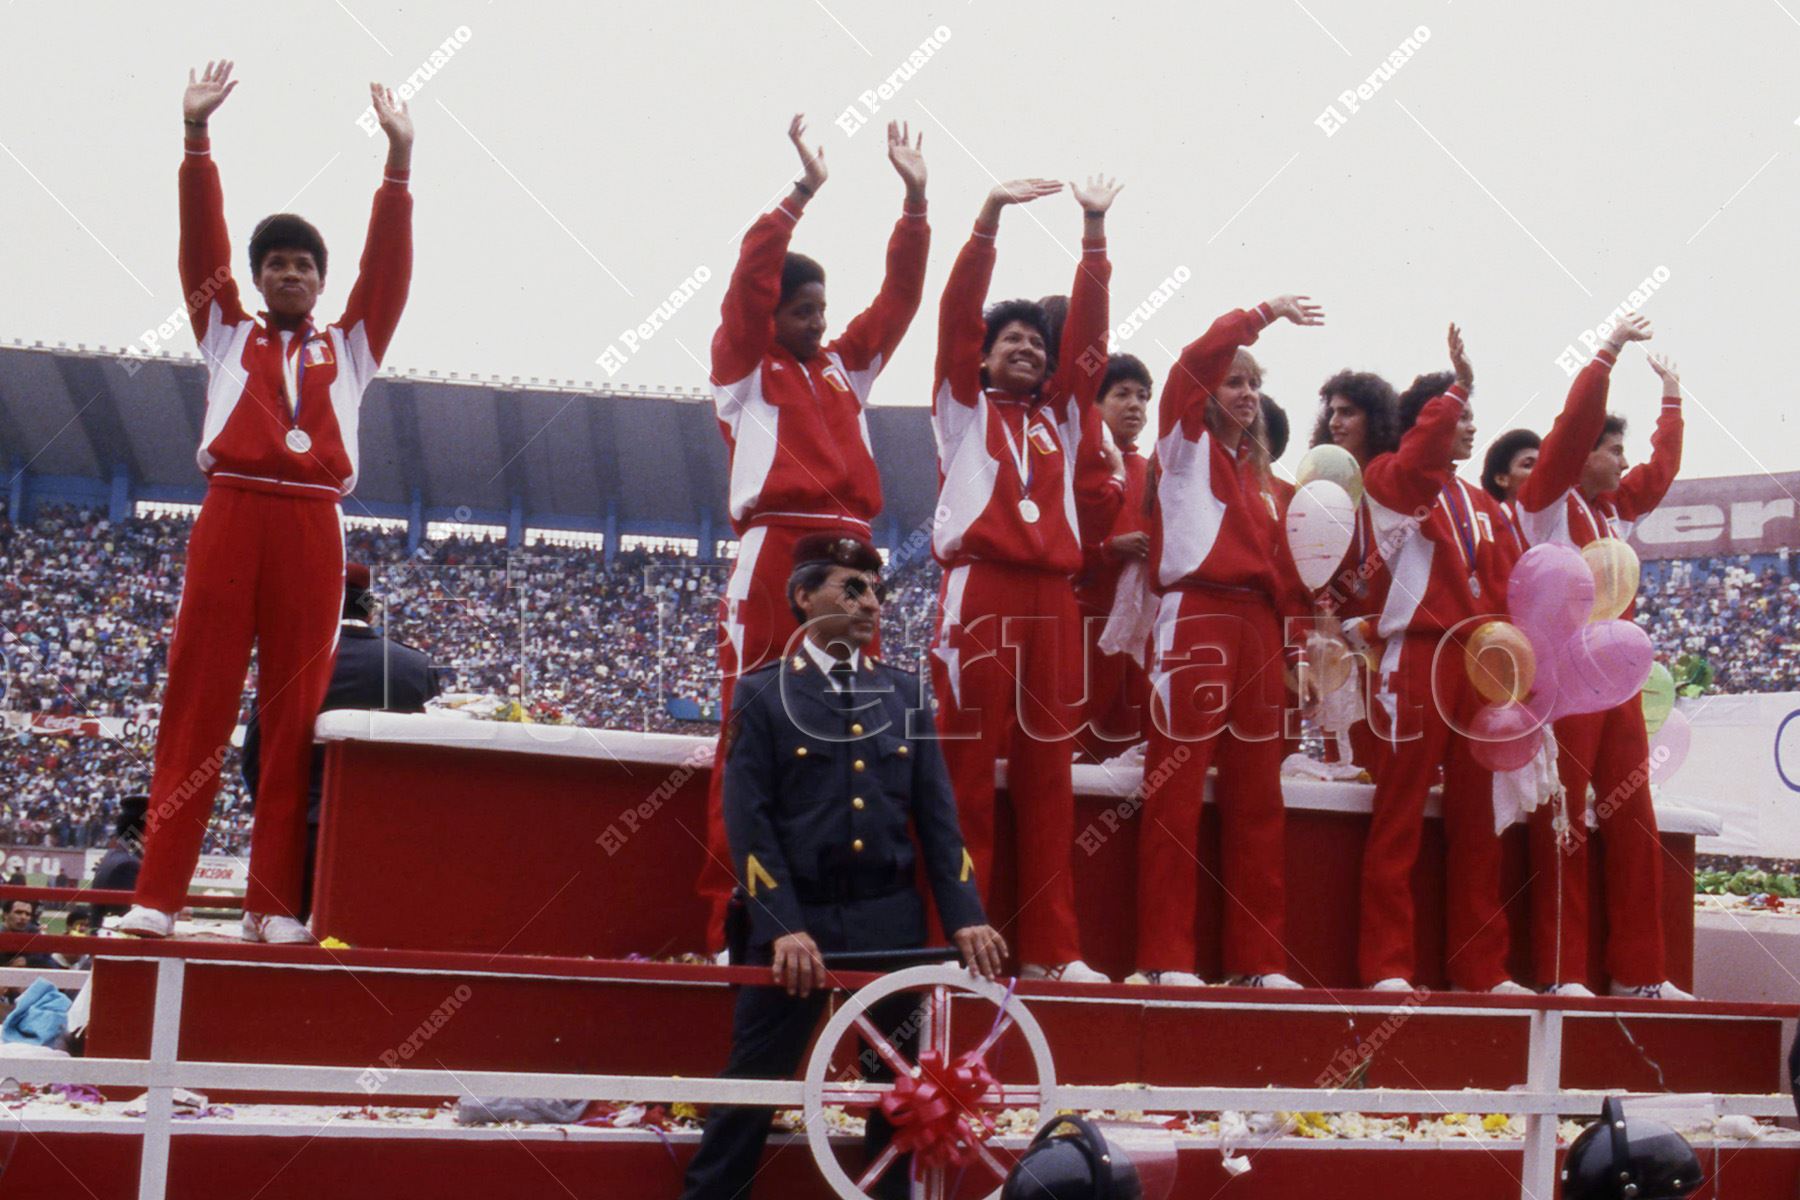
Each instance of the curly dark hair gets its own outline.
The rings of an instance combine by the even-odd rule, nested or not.
[[[1399,442],[1398,401],[1392,385],[1375,373],[1354,371],[1345,369],[1330,377],[1320,388],[1320,405],[1309,447],[1333,443],[1329,428],[1329,400],[1334,395],[1343,396],[1366,416],[1365,450],[1368,458],[1396,449]]]
[[[1444,393],[1454,381],[1455,375],[1447,370],[1419,375],[1399,398],[1398,405],[1399,426],[1402,434],[1411,429],[1416,422],[1424,406],[1431,400]]]
[[[982,353],[985,357],[1007,325],[1015,322],[1022,323],[1038,331],[1044,342],[1045,359],[1044,380],[1048,380],[1056,371],[1058,350],[1051,314],[1047,312],[1043,302],[1024,299],[1013,299],[996,303],[988,308],[984,314],[986,328],[982,345]],[[985,364],[982,369],[982,382],[984,387],[988,383]]]

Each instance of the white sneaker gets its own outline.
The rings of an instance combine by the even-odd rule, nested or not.
[[[1585,985],[1577,982],[1571,982],[1548,986],[1542,990],[1544,995],[1571,998],[1595,998],[1595,993]]]
[[[1693,995],[1677,987],[1670,980],[1659,983],[1634,987],[1613,983],[1608,990],[1612,997],[1680,1001],[1691,1001],[1695,999]]]
[[[1227,986],[1300,990],[1304,986],[1283,973],[1273,972],[1259,975],[1243,976],[1233,976],[1227,980]]]
[[[1391,977],[1379,981],[1370,986],[1369,990],[1384,992],[1412,992],[1414,988],[1410,981],[1399,977]]]
[[[246,942],[274,944],[315,944],[317,940],[307,927],[294,918],[283,916],[266,916],[246,912],[243,917],[242,930],[242,939]]]
[[[1486,990],[1489,995],[1521,995],[1526,996],[1535,995],[1532,989],[1516,982],[1511,980],[1505,980]]]
[[[171,936],[175,926],[175,918],[173,914],[140,905],[135,905],[113,926],[118,932],[131,936],[153,939],[159,939]]]
[[[1158,986],[1193,987],[1205,987],[1204,981],[1195,973],[1180,971],[1148,971],[1136,973],[1128,977],[1125,982],[1132,984]]]
[[[1094,984],[1110,983],[1111,979],[1078,959],[1048,968],[1037,964],[1025,964],[1021,970],[1021,978],[1029,980],[1042,980]]]

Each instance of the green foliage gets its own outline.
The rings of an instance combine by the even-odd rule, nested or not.
[[[1800,899],[1800,877],[1757,870],[1743,870],[1733,873],[1715,870],[1698,872],[1695,877],[1696,892],[1701,894],[1747,896],[1766,893],[1785,899]]]

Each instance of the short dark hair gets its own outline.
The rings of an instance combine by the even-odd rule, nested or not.
[[[1130,354],[1119,353],[1109,355],[1097,395],[1103,399],[1114,385],[1122,381],[1136,382],[1148,390],[1153,388],[1153,381],[1150,371],[1140,359]]]
[[[1004,328],[1014,322],[1023,323],[1038,331],[1044,340],[1047,352],[1055,352],[1050,317],[1041,302],[1024,299],[1013,299],[996,303],[988,308],[984,316],[986,327],[981,349],[984,355],[990,350]]]
[[[259,275],[266,255],[276,249],[305,250],[313,256],[321,279],[325,278],[327,267],[327,253],[324,241],[318,230],[302,217],[289,213],[279,213],[265,217],[256,226],[249,242],[249,253],[253,279]]]
[[[799,624],[804,625],[807,619],[803,610],[794,602],[795,592],[814,592],[827,582],[836,563],[828,560],[813,560],[795,564],[787,581],[786,595],[792,615]]]
[[[7,899],[0,908],[0,915],[9,914],[13,911],[14,905],[25,904],[35,919],[38,907],[36,901],[23,898]]]
[[[1261,398],[1262,413],[1269,453],[1271,460],[1279,459],[1285,452],[1290,440],[1291,432],[1289,419],[1284,408],[1269,395],[1263,394]]]
[[[1329,427],[1329,397],[1340,394],[1365,415],[1367,453],[1370,458],[1397,448],[1399,440],[1396,396],[1392,385],[1375,373],[1354,371],[1345,369],[1330,377],[1320,389],[1320,408],[1309,445],[1314,447],[1332,443]]]
[[[1521,451],[1538,448],[1541,444],[1540,436],[1530,429],[1518,428],[1503,433],[1490,444],[1484,458],[1481,480],[1483,488],[1496,499],[1505,500],[1507,490],[1498,483],[1499,476],[1510,472],[1512,461]]]
[[[1455,380],[1455,375],[1447,370],[1419,375],[1399,398],[1397,406],[1399,428],[1402,434],[1411,429],[1416,422],[1424,406],[1431,400],[1444,393]]]
[[[1624,437],[1627,427],[1627,422],[1624,417],[1613,413],[1608,413],[1605,418],[1601,432],[1594,445],[1594,449],[1598,449],[1603,442],[1610,436]]]
[[[805,285],[813,283],[824,284],[826,276],[822,265],[805,254],[790,251],[785,254],[781,275],[778,304],[786,302],[794,292]]]

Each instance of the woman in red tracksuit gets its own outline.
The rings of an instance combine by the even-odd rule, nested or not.
[[[1152,526],[1154,582],[1162,596],[1155,628],[1151,732],[1145,762],[1144,806],[1140,817],[1137,966],[1151,984],[1196,986],[1200,824],[1208,767],[1217,760],[1222,882],[1228,900],[1220,916],[1224,973],[1232,982],[1252,986],[1299,987],[1286,973],[1283,800],[1280,783],[1282,715],[1287,703],[1283,620],[1307,617],[1311,608],[1281,532],[1268,472],[1256,366],[1245,349],[1278,317],[1309,326],[1323,324],[1323,312],[1305,297],[1284,296],[1251,309],[1227,313],[1185,349],[1168,375],[1159,407]]]
[[[1082,249],[1055,369],[1049,369],[1048,320],[1040,303],[1016,299],[983,310],[995,261],[995,241],[1002,209],[1060,192],[1057,181],[1034,179],[1003,184],[992,191],[952,269],[942,300],[933,412],[941,481],[933,550],[945,568],[940,623],[931,651],[938,726],[975,875],[988,901],[996,826],[996,765],[1006,758],[1018,849],[1018,943],[1023,977],[1102,983],[1106,977],[1081,961],[1069,860],[1075,837],[1071,766],[1074,732],[1080,722],[1081,640],[1072,579],[1082,565],[1076,506],[1076,450],[1099,419],[1094,403],[1106,356],[1110,268],[1105,249],[1105,215],[1119,188],[1101,178],[1071,189],[1085,216]]]
[[[788,130],[804,169],[791,194],[749,228],[722,305],[722,321],[712,343],[711,385],[720,426],[730,454],[729,515],[740,542],[738,555],[720,607],[718,644],[722,717],[730,713],[737,678],[779,656],[798,626],[785,593],[796,543],[807,535],[833,531],[858,541],[871,541],[870,521],[881,511],[881,490],[864,414],[875,382],[909,327],[921,300],[929,243],[925,192],[926,168],[919,145],[898,122],[888,126],[888,157],[905,184],[904,208],[889,239],[884,282],[873,303],[828,344],[822,344],[826,313],[824,272],[814,260],[787,250],[806,204],[827,179],[823,158],[804,143],[805,122],[796,115]],[[723,765],[709,775],[707,850],[697,888],[709,902],[708,948],[723,948],[725,910],[734,882],[722,803]]]
[[[1389,746],[1376,789],[1365,848],[1360,914],[1359,972],[1365,984],[1383,990],[1412,990],[1416,969],[1413,887],[1429,791],[1442,771],[1442,817],[1446,845],[1445,960],[1450,982],[1461,991],[1525,992],[1507,976],[1509,933],[1500,895],[1501,847],[1493,826],[1492,775],[1474,759],[1468,731],[1482,702],[1465,668],[1464,638],[1504,605],[1503,588],[1509,565],[1501,533],[1481,503],[1481,491],[1454,475],[1455,463],[1472,454],[1475,427],[1468,399],[1473,377],[1458,329],[1450,326],[1450,354],[1455,373],[1420,377],[1402,405],[1403,436],[1398,450],[1372,460],[1363,476],[1376,536],[1391,577],[1376,629],[1384,644],[1370,724]]]
[[[1636,696],[1611,710],[1559,719],[1554,726],[1562,797],[1538,808],[1530,819],[1533,949],[1539,982],[1558,995],[1589,995],[1589,832],[1586,822],[1591,784],[1598,831],[1606,845],[1607,970],[1612,995],[1667,999],[1693,998],[1667,978],[1661,903],[1664,862],[1649,786],[1649,751],[1641,704]],[[1652,355],[1649,361],[1664,385],[1650,461],[1626,472],[1623,449],[1624,421],[1605,412],[1610,371],[1624,342],[1650,337],[1649,323],[1630,314],[1616,326],[1607,345],[1578,377],[1516,502],[1521,526],[1530,544],[1554,543],[1577,549],[1600,537],[1628,538],[1636,522],[1659,505],[1679,470],[1683,431],[1679,377],[1673,365]]]
[[[1092,424],[1084,434],[1078,478],[1096,480],[1099,486],[1078,491],[1077,502],[1084,566],[1074,585],[1083,627],[1086,671],[1083,723],[1077,739],[1085,759],[1100,763],[1144,741],[1148,680],[1144,665],[1129,653],[1105,654],[1098,645],[1114,604],[1120,577],[1130,563],[1146,561],[1149,550],[1148,516],[1143,506],[1149,461],[1138,451],[1138,438],[1144,426],[1152,389],[1151,374],[1140,360],[1129,354],[1111,354],[1099,390],[1098,408],[1103,421]]]
[[[1322,612],[1337,620],[1345,639],[1355,652],[1355,685],[1361,690],[1366,705],[1372,702],[1371,658],[1379,659],[1379,647],[1373,631],[1389,585],[1386,567],[1376,542],[1367,496],[1357,503],[1351,543],[1339,568],[1316,597]],[[1362,470],[1378,456],[1398,448],[1397,397],[1391,384],[1375,373],[1342,370],[1320,388],[1320,407],[1310,446],[1334,445],[1350,453]],[[1349,732],[1353,761],[1375,780],[1387,751],[1365,717],[1352,725]],[[1327,761],[1337,761],[1338,744],[1335,737],[1326,740]]]
[[[134,936],[165,937],[172,933],[198,861],[254,648],[258,663],[258,705],[264,737],[241,936],[252,942],[305,943],[315,939],[297,917],[301,907],[313,725],[333,672],[345,581],[340,498],[354,488],[358,467],[358,415],[363,393],[377,372],[406,303],[412,266],[410,167],[413,127],[404,105],[372,84],[373,107],[389,142],[386,168],[375,198],[358,274],[340,318],[320,328],[311,318],[328,268],[324,242],[312,225],[289,213],[264,218],[250,237],[251,273],[269,308],[253,317],[243,308],[231,258],[219,172],[210,155],[209,119],[234,88],[230,63],[222,61],[189,82],[184,98],[185,155],[179,174],[180,272],[191,320],[207,370],[206,407],[197,460],[209,483],[188,544],[186,572],[172,640],[146,820],[148,838],[132,907],[117,927]]]

